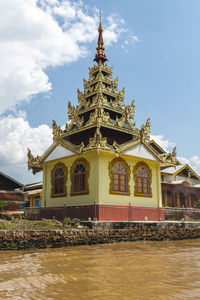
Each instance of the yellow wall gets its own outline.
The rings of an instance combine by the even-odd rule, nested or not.
[[[43,169],[43,188],[44,194],[43,192],[42,207],[46,206],[45,205],[45,201],[47,207],[56,207],[63,206],[65,202],[67,206],[80,205],[87,205],[94,204],[94,200],[98,201],[98,173],[99,175],[98,166],[98,154],[94,153],[87,153],[83,155],[79,156],[76,155],[63,158],[48,162],[45,163]],[[89,181],[89,194],[72,196],[70,194],[71,187],[70,168],[74,161],[78,158],[85,158],[89,162],[90,166],[90,173],[88,183]],[[63,197],[51,197],[51,171],[58,162],[64,163],[68,170],[67,183],[67,195]]]
[[[87,205],[94,204],[95,199],[99,204],[124,205],[129,205],[130,202],[132,206],[139,206],[154,207],[162,205],[161,182],[160,169],[160,163],[156,161],[153,161],[136,157],[132,157],[127,155],[120,155],[127,163],[130,167],[131,172],[130,175],[130,195],[117,195],[109,193],[110,182],[108,166],[110,161],[116,157],[114,154],[100,152],[99,154],[94,152],[92,153],[87,153],[80,156],[75,155],[45,163],[43,169],[43,191],[42,207],[45,207],[45,198],[47,207],[56,207],[63,206],[65,202],[67,206],[78,205]],[[70,196],[71,181],[70,176],[70,167],[77,158],[84,158],[88,161],[90,165],[89,188],[89,195]],[[152,172],[152,197],[142,197],[134,196],[134,189],[133,168],[139,161],[143,161],[148,165]],[[63,162],[68,169],[67,186],[67,196],[63,197],[59,197],[51,198],[51,171],[58,162]]]
[[[99,203],[102,204],[108,204],[115,205],[113,204],[122,205],[129,205],[130,202],[132,206],[150,206],[148,207],[157,206],[161,206],[162,200],[161,192],[160,169],[160,163],[156,161],[149,160],[136,157],[132,157],[127,155],[120,155],[120,157],[124,159],[130,167],[131,172],[130,175],[130,182],[129,180],[130,188],[130,195],[118,195],[109,193],[109,189],[110,181],[108,167],[109,163],[115,156],[109,153],[100,153],[100,172],[99,179],[100,177],[99,185],[104,188],[100,188]],[[148,165],[152,172],[152,197],[148,197],[134,196],[134,188],[133,167],[140,161],[144,162]]]

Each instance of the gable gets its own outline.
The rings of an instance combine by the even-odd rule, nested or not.
[[[59,146],[56,147],[45,160],[44,162],[46,162],[54,160],[65,157],[70,156],[75,154],[71,151],[59,145]]]
[[[5,174],[1,172],[0,173],[0,190],[10,190],[10,191],[14,190],[18,188],[18,189],[23,187],[23,184],[22,184]]]
[[[140,144],[139,144],[134,147],[123,152],[123,154],[147,159],[157,161],[157,160],[152,154],[144,145]]]

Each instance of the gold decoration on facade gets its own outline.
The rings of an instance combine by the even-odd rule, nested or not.
[[[171,163],[176,163],[176,156],[177,152],[176,151],[176,147],[174,147],[172,152],[169,156],[167,160],[173,162]]]
[[[120,157],[116,157],[118,158],[115,158],[110,162],[108,167],[110,182],[109,193],[111,194],[126,195],[130,195],[130,183],[129,185],[130,179],[130,167],[124,159]],[[126,178],[127,192],[120,192],[114,191],[113,184],[113,168],[116,163],[121,163],[126,169]]]
[[[134,119],[135,108],[135,104],[134,99],[131,104],[131,105],[126,106],[125,110],[127,117],[127,118],[132,119],[130,118]]]
[[[90,167],[90,163],[84,158],[77,158],[73,163],[70,169],[71,187],[70,195],[72,196],[79,195],[89,194],[89,185]],[[85,169],[85,191],[79,192],[74,192],[75,188],[74,178],[74,173],[75,169],[78,164],[80,164],[84,165]]]
[[[141,143],[147,143],[149,141],[150,137],[150,118],[148,118],[145,125],[142,125],[142,126],[139,132],[140,136]]]
[[[67,181],[68,173],[68,169],[65,165],[64,163],[60,162],[58,162],[51,171],[51,197],[53,198],[58,197],[62,197],[67,195]],[[55,194],[55,184],[54,177],[55,171],[59,168],[61,168],[63,170],[64,174],[64,188],[63,193],[59,194]]]
[[[84,94],[78,89],[77,90],[77,94],[78,102],[81,103],[82,102],[84,98]]]
[[[118,119],[118,115],[116,118],[117,125],[120,127],[123,127],[126,122],[126,118],[123,114],[120,119],[119,117]]]
[[[88,119],[87,125],[90,125],[95,123],[97,119],[98,115],[98,111],[96,108],[95,111],[91,113],[90,114],[89,121]]]
[[[90,138],[89,140],[89,144],[85,147],[84,151],[101,150],[111,150],[111,148],[107,142],[107,138],[106,137],[102,137],[102,135],[99,128],[97,128],[93,138]]]
[[[63,132],[60,127],[59,125],[58,127],[56,123],[53,119],[52,124],[53,141],[54,143],[58,143],[60,142],[62,138],[62,134]]]
[[[68,119],[70,120],[74,117],[75,113],[75,107],[71,105],[71,103],[69,100],[68,105]]]
[[[31,152],[31,151],[28,147],[28,154],[27,152],[28,162],[28,170],[32,169],[33,170],[33,174],[34,174],[38,171],[36,170],[41,170],[40,163],[41,159],[42,158],[37,155],[35,158]]]
[[[123,88],[122,91],[119,91],[119,97],[122,102],[124,100],[125,88]]]
[[[110,119],[110,116],[108,112],[105,112],[103,108],[99,108],[98,111],[98,116],[101,120],[101,123],[107,124],[108,126],[108,124],[113,125],[113,123]]]
[[[85,146],[83,142],[81,142],[81,144],[77,146],[76,150],[76,154],[80,154],[79,155],[82,153]]]
[[[133,168],[134,187],[134,196],[145,197],[152,197],[152,172],[148,165],[145,162],[141,161],[142,162],[138,162]],[[138,193],[137,178],[138,167],[139,169],[140,167],[144,167],[147,171],[149,176],[149,194],[144,194]]]
[[[115,140],[113,143],[113,148],[114,148],[116,153],[119,153],[120,151],[120,146]]]

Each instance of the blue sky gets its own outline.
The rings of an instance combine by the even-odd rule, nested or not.
[[[27,172],[26,159],[26,149],[28,145],[35,155],[40,154],[51,144],[51,123],[54,118],[59,125],[65,124],[67,117],[67,101],[70,100],[73,104],[77,104],[77,88],[83,91],[83,78],[88,78],[88,67],[92,67],[97,39],[98,9],[101,9],[108,64],[113,67],[113,78],[118,76],[120,89],[125,87],[125,103],[129,104],[135,98],[135,119],[139,128],[150,116],[151,120],[151,133],[156,140],[170,152],[173,146],[177,146],[177,156],[185,163],[189,163],[200,174],[200,141],[199,137],[200,85],[200,1],[171,0],[103,1],[84,1],[80,2],[51,0],[10,0],[8,5],[4,0],[0,0],[0,10],[4,12],[4,16],[0,23],[0,53],[3,62],[3,66],[0,71],[0,110],[1,114],[0,119],[0,167],[2,171],[24,183],[40,180],[41,174],[34,176]],[[14,12],[10,13],[13,7],[17,7]]]

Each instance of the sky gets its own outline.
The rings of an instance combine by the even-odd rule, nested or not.
[[[0,171],[5,173],[24,184],[40,181],[42,177],[42,172],[34,175],[27,168],[27,147],[29,147],[34,155],[42,155],[47,148],[52,144],[52,120],[56,120],[57,124],[64,125],[67,121],[67,106],[69,99],[73,105],[77,105],[77,87],[83,92],[83,78],[88,79],[88,67],[92,67],[97,43],[97,29],[99,21],[99,10],[102,10],[102,22],[104,30],[103,34],[109,66],[113,66],[113,78],[119,77],[119,89],[125,88],[125,104],[129,104],[135,98],[135,121],[139,129],[149,116],[151,120],[151,136],[167,151],[172,151],[173,146],[177,146],[177,157],[184,164],[188,163],[200,176],[200,0],[108,0],[89,0],[81,1],[59,0],[0,0],[0,9],[1,13],[0,24]]]

